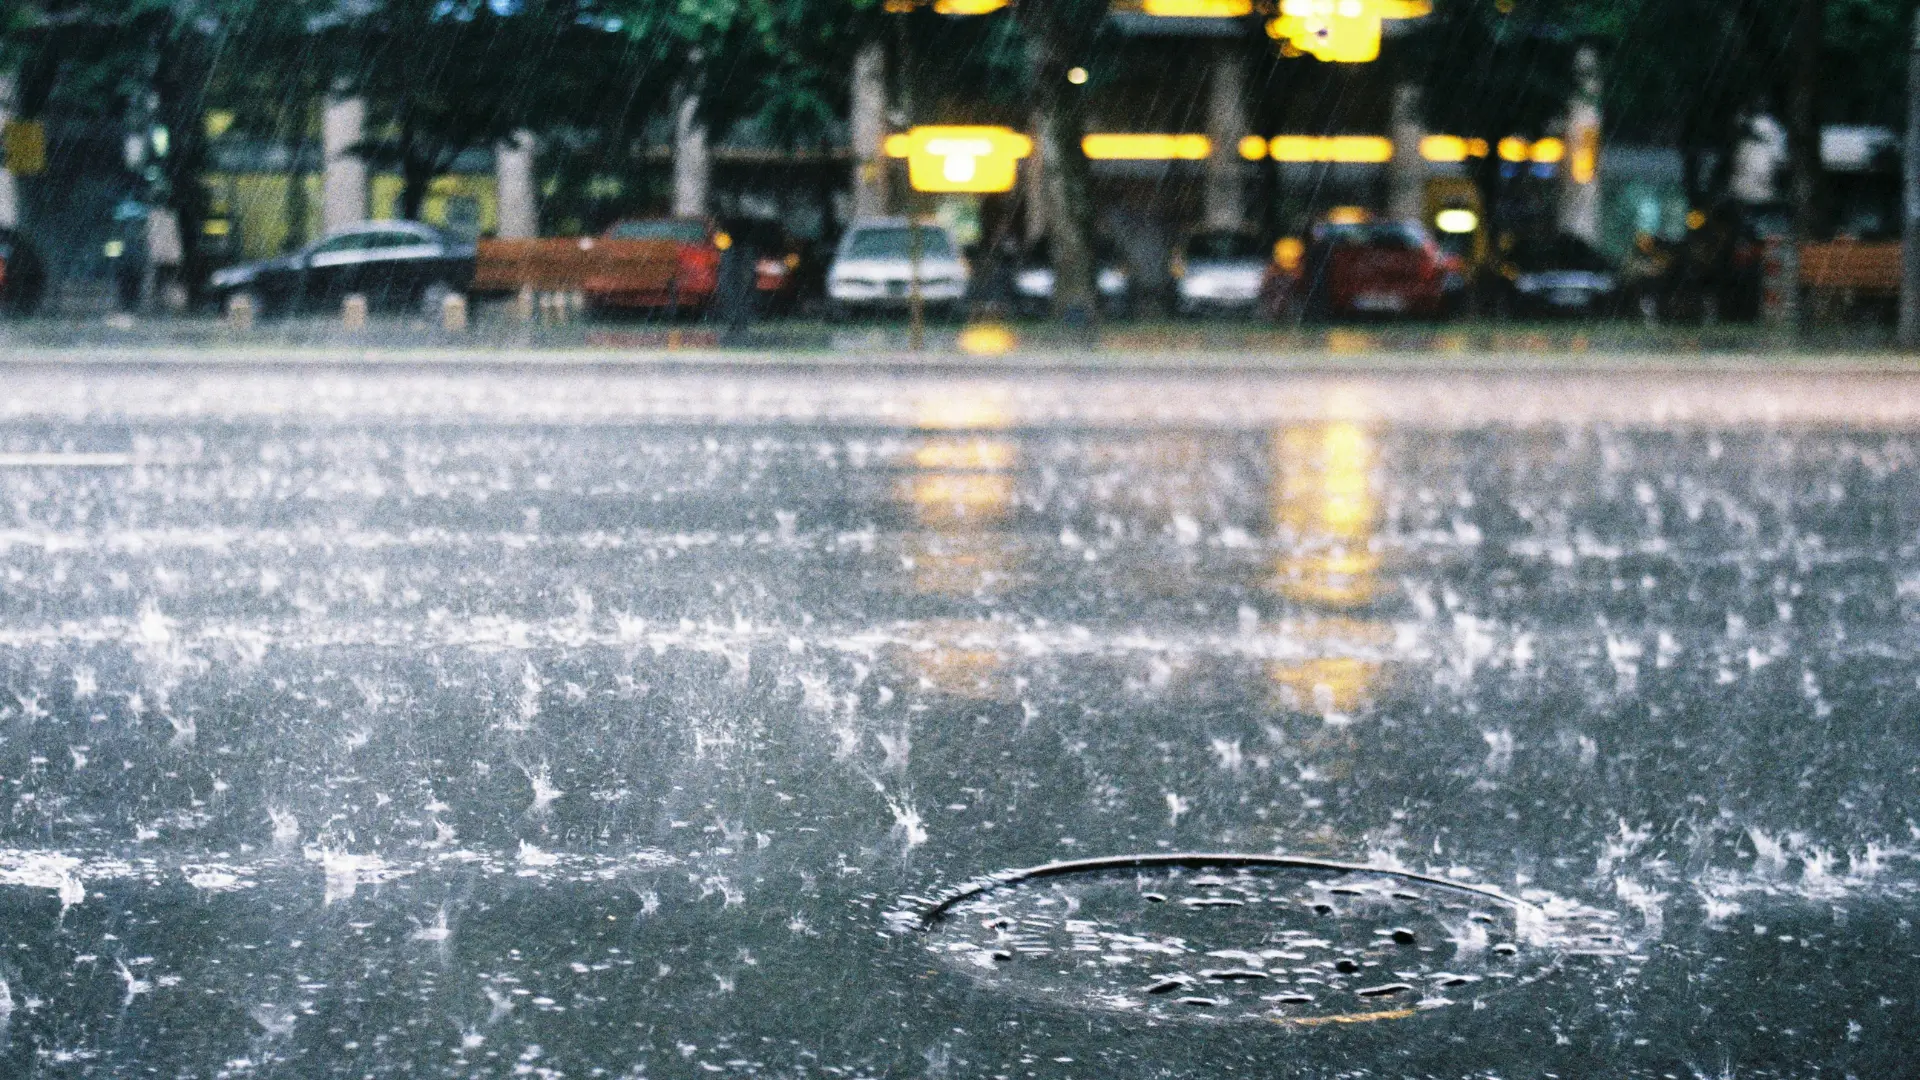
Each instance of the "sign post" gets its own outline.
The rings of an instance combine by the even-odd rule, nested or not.
[[[887,137],[884,148],[890,157],[907,159],[911,190],[916,193],[1001,193],[1013,189],[1017,176],[1017,162],[1032,153],[1032,140],[1006,127],[979,125],[936,125],[918,127]],[[911,347],[918,352],[924,344],[924,299],[921,277],[923,250],[918,198],[910,198],[908,220],[910,274],[908,290]]]

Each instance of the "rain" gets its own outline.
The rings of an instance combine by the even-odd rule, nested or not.
[[[1901,0],[23,0],[0,7],[0,1078],[779,1077],[954,1080],[1607,1077],[1659,1080],[1905,1076],[1920,1019],[1920,495],[1920,12]]]

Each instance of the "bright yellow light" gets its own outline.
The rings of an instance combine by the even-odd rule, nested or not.
[[[1477,214],[1473,210],[1462,208],[1452,208],[1439,211],[1434,220],[1436,228],[1441,232],[1455,235],[1470,234],[1477,229],[1479,222]]]
[[[915,191],[950,193],[991,193],[1011,190],[1015,183],[1016,161],[1031,154],[1032,140],[1005,127],[943,125],[914,127],[907,132],[888,137],[884,146],[888,155],[909,160],[909,181]]]
[[[1268,152],[1268,143],[1266,139],[1256,135],[1249,135],[1241,138],[1238,145],[1238,151],[1243,160],[1256,161],[1266,156]]]
[[[936,0],[933,6],[934,12],[944,15],[961,16],[984,15],[1006,7],[1008,0]]]
[[[204,116],[203,122],[205,135],[209,138],[217,139],[226,133],[233,125],[236,118],[234,112],[225,110],[209,110]]]
[[[1304,244],[1298,237],[1284,237],[1276,241],[1273,250],[1273,261],[1286,272],[1294,272],[1299,269],[1304,255]]]
[[[1584,185],[1592,183],[1596,176],[1600,134],[1597,126],[1587,125],[1576,131],[1570,171],[1571,177],[1576,183]]]
[[[1206,160],[1211,154],[1211,142],[1207,136],[1194,134],[1089,134],[1083,138],[1083,151],[1090,160]]]
[[[723,232],[718,232],[714,238],[714,245],[717,250],[726,251],[730,249],[733,245],[733,239],[730,234]]]
[[[1533,162],[1541,164],[1556,164],[1564,158],[1566,150],[1565,143],[1557,138],[1548,137],[1535,142],[1531,148],[1530,157]]]
[[[1393,156],[1393,145],[1390,139],[1377,136],[1292,136],[1282,135],[1269,140],[1270,153],[1275,161],[1302,162],[1378,163],[1390,161]]]
[[[1433,162],[1457,162],[1464,161],[1468,155],[1467,141],[1461,137],[1449,135],[1429,135],[1422,138],[1419,145],[1421,155],[1426,160]]]
[[[229,235],[231,231],[231,223],[224,219],[210,219],[203,222],[202,231],[204,235],[212,237],[223,237]]]
[[[1364,224],[1372,220],[1372,214],[1362,207],[1350,206],[1339,206],[1330,209],[1326,216],[1326,220],[1330,225],[1345,226]]]
[[[1204,18],[1239,18],[1251,14],[1252,8],[1251,0],[1142,0],[1141,9],[1147,15],[1161,17]]]
[[[1703,227],[1707,222],[1707,216],[1703,211],[1697,209],[1688,211],[1685,221],[1688,230],[1697,230]]]
[[[1501,160],[1511,163],[1521,163],[1528,160],[1531,148],[1527,140],[1511,136],[1500,140],[1497,146],[1497,151]]]
[[[1089,75],[1084,67],[1076,66],[1069,69],[1065,77],[1071,85],[1083,85],[1088,81]]]
[[[1326,62],[1361,63],[1375,60],[1379,54],[1383,20],[1415,18],[1431,13],[1431,0],[1282,0],[1279,17],[1268,23],[1267,32],[1273,38]]]
[[[103,245],[103,252],[106,258],[115,259],[122,257],[125,253],[125,243],[117,239],[108,241]]]

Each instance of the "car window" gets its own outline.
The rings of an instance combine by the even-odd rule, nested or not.
[[[624,240],[667,240],[684,243],[705,243],[707,236],[707,226],[700,221],[683,219],[650,219],[634,221],[624,221],[617,224],[609,231],[609,238]]]
[[[421,234],[396,230],[371,234],[367,245],[368,249],[384,249],[416,246],[433,242]]]
[[[364,250],[371,246],[373,234],[365,233],[349,233],[323,239],[314,249],[314,254],[331,254]]]
[[[872,259],[909,258],[911,254],[910,230],[903,226],[858,229],[850,235],[844,251],[845,257],[853,259]],[[952,258],[954,254],[950,239],[944,230],[936,227],[921,227],[919,231],[922,256],[926,258]]]
[[[1250,234],[1215,232],[1197,234],[1189,238],[1186,244],[1186,257],[1191,260],[1214,260],[1265,259],[1266,253],[1259,241]]]

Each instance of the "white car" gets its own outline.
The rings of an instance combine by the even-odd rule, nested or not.
[[[858,311],[902,310],[909,302],[914,273],[911,258],[914,228],[904,219],[881,219],[854,223],[843,235],[827,275],[827,292],[834,314],[843,315]],[[942,226],[919,225],[919,280],[922,302],[937,313],[957,314],[967,294],[971,273],[951,235]]]
[[[1172,264],[1177,310],[1181,315],[1191,315],[1210,310],[1250,310],[1257,305],[1270,259],[1268,250],[1253,235],[1236,232],[1212,231],[1193,234],[1183,243]]]

